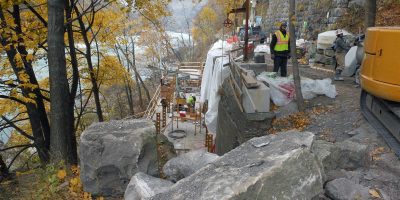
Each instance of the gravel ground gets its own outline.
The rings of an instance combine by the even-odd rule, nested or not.
[[[364,118],[361,113],[359,103],[361,89],[354,84],[354,78],[345,78],[345,81],[333,82],[336,86],[338,95],[334,100],[324,96],[319,96],[307,102],[307,109],[310,110],[314,108],[321,108],[324,112],[317,114],[310,114],[311,124],[305,129],[316,134],[318,139],[326,140],[333,143],[343,141],[352,137],[349,133],[356,129],[362,128],[366,136],[361,136],[360,141],[364,141],[368,146],[369,162],[363,167],[353,171],[349,171],[343,170],[332,178],[340,178],[344,177],[354,182],[379,192],[381,199],[399,199],[400,193],[400,161],[394,154],[375,130]],[[314,79],[321,79],[334,77],[332,72],[322,69],[317,69],[309,67],[300,67],[300,75]]]

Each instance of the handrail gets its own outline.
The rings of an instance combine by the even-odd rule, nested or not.
[[[154,109],[157,105],[160,95],[161,85],[159,85],[156,90],[156,91],[148,105],[145,112],[144,116],[148,119],[150,119],[154,114],[155,109]]]

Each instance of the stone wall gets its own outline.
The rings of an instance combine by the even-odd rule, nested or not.
[[[268,129],[272,128],[272,121],[275,117],[275,114],[271,112],[265,113],[260,113],[248,114],[240,111],[239,105],[235,99],[234,92],[229,84],[229,78],[226,78],[222,86],[224,91],[219,104],[218,111],[217,136],[216,137],[216,152],[218,155],[222,155],[230,151],[245,142],[252,138],[257,137],[264,136],[268,134]]]
[[[317,38],[318,33],[331,29],[335,29],[338,21],[348,12],[350,8],[357,7],[363,7],[366,0],[315,0],[311,1],[307,0],[298,0],[296,3],[297,27],[297,32],[296,34],[298,38],[313,39]],[[288,21],[289,5],[289,0],[262,0],[265,1],[269,1],[269,5],[267,15],[264,22],[264,28],[267,34],[272,33],[278,28],[278,22],[284,21]]]

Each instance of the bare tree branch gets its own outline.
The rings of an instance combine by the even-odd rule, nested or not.
[[[1,115],[1,118],[8,123],[8,124],[22,135],[26,137],[31,140],[34,140],[34,137],[31,136],[24,131],[18,127],[11,121],[5,117],[6,116]]]

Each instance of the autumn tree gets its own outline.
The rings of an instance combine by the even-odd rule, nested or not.
[[[35,147],[41,160],[45,163],[49,160],[50,136],[50,127],[46,112],[45,101],[49,100],[43,93],[36,76],[33,66],[34,57],[40,48],[45,49],[44,45],[47,24],[41,15],[40,11],[35,10],[35,8],[27,2],[15,2],[5,1],[0,6],[0,18],[1,22],[0,37],[1,44],[0,51],[6,55],[7,59],[0,61],[3,63],[2,76],[0,79],[0,83],[2,90],[0,97],[3,102],[1,112],[2,118],[10,128],[14,129],[20,134],[24,136],[31,141],[27,144],[18,145],[14,148],[21,148],[17,155],[31,146]],[[20,128],[18,124],[28,119],[30,126],[29,130]],[[22,3],[29,9],[22,12],[21,7]],[[44,3],[41,1],[31,1],[38,4]],[[9,116],[14,116],[11,120]],[[8,107],[13,105],[17,107]]]

